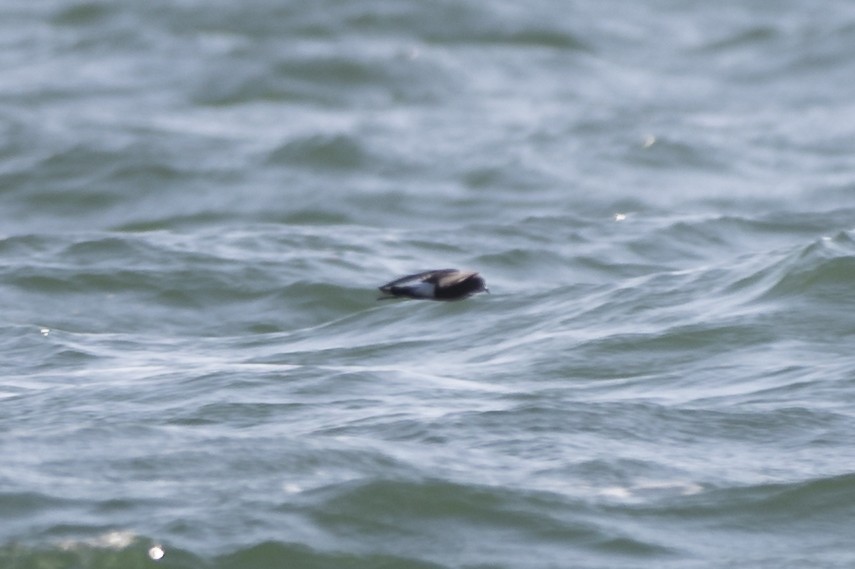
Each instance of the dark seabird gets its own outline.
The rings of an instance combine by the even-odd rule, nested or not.
[[[379,287],[379,290],[389,296],[382,297],[378,300],[402,297],[417,299],[446,300],[459,300],[480,292],[489,292],[483,278],[476,272],[460,271],[456,269],[443,269],[423,272],[402,277]]]

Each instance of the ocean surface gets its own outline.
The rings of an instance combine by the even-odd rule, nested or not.
[[[395,0],[3,0],[0,4],[0,568],[365,569],[515,568],[650,569],[774,568],[851,569],[855,562],[855,3],[848,0],[438,1]],[[377,301],[378,286],[403,274],[448,267],[480,271],[492,291],[460,302]]]

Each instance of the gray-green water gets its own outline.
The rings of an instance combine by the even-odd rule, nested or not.
[[[536,1],[525,2],[273,1],[4,0],[0,12],[0,565],[6,568],[684,568],[849,568],[855,566],[855,105],[855,5],[850,2]],[[481,270],[492,292],[460,303],[376,302],[376,286],[404,273],[447,266]]]

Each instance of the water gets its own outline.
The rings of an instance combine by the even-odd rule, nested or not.
[[[853,567],[851,522],[855,504],[855,98],[855,6],[848,2],[525,2],[251,2],[7,0],[0,11],[0,567],[14,569],[51,567],[300,568],[575,567],[584,568]],[[492,292],[458,303],[376,302],[377,286],[402,274],[448,266],[481,270]]]

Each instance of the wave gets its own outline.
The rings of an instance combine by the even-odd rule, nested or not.
[[[0,546],[0,565],[9,569],[25,569],[47,567],[73,567],[83,569],[108,569],[116,567],[157,567],[165,569],[239,569],[275,567],[322,568],[346,567],[357,569],[441,569],[444,565],[423,561],[413,557],[343,551],[322,551],[297,543],[268,541],[216,556],[205,556],[185,549],[166,547],[149,538],[135,536],[127,532],[115,531],[94,539],[84,540],[69,540],[57,546],[36,546],[14,545]]]
[[[621,486],[608,486],[596,500],[571,500],[546,492],[523,491],[431,481],[413,482],[377,481],[344,483],[310,492],[310,496],[279,506],[283,512],[302,513],[327,535],[304,540],[272,539],[252,540],[252,531],[212,550],[197,549],[189,540],[163,540],[121,529],[82,531],[85,527],[51,529],[46,540],[30,536],[26,542],[11,541],[0,545],[0,565],[13,569],[52,566],[104,569],[111,567],[155,566],[169,568],[245,569],[249,567],[329,567],[434,569],[448,567],[487,565],[492,567],[559,566],[570,554],[592,566],[636,566],[642,559],[645,564],[684,563],[691,558],[682,548],[694,547],[703,552],[706,538],[728,540],[736,552],[754,560],[770,562],[792,549],[775,547],[788,532],[799,534],[805,526],[844,527],[855,501],[855,474],[845,474],[781,483],[712,488],[693,488],[689,491],[650,481],[625,489],[647,496],[642,502],[627,500]],[[831,532],[822,542],[832,549],[845,545]],[[656,534],[661,542],[643,537]],[[717,567],[712,558],[704,567]],[[657,533],[643,529],[657,527]]]
[[[838,302],[852,295],[851,284],[855,278],[855,241],[850,231],[840,231],[836,235],[823,237],[803,247],[778,255],[774,261],[736,280],[728,289],[732,292],[745,292],[750,291],[756,300],[803,300]]]

